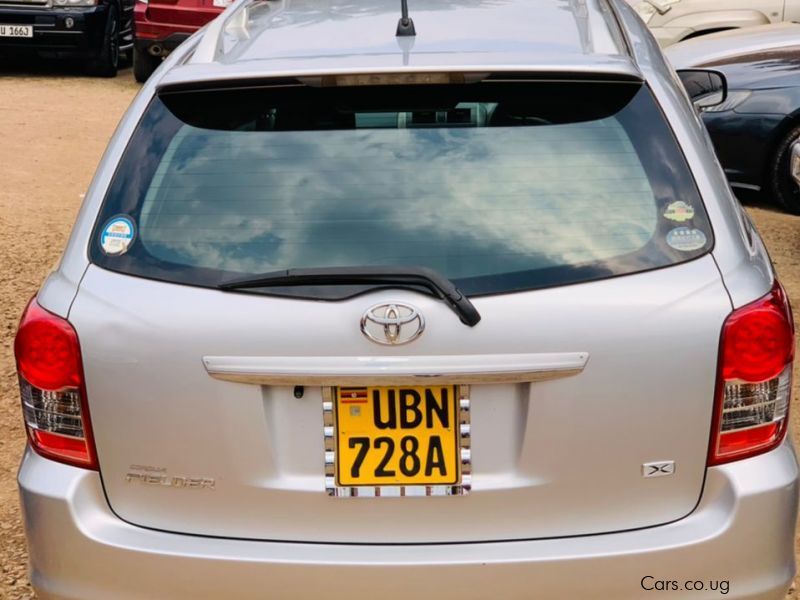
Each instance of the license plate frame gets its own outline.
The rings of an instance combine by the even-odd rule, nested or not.
[[[34,30],[33,25],[23,25],[4,23],[0,23],[0,37],[5,38],[12,38],[31,39],[34,35]]]
[[[429,386],[432,387],[449,387],[455,391],[455,421],[453,425],[455,437],[455,459],[458,465],[459,476],[453,483],[404,483],[376,484],[373,480],[359,485],[354,483],[349,476],[343,477],[344,483],[340,483],[337,444],[341,438],[337,429],[337,410],[339,406],[338,387],[323,387],[323,418],[325,453],[325,487],[328,495],[339,497],[382,497],[467,495],[471,488],[471,433],[469,385]],[[411,388],[426,387],[424,383],[419,386],[369,386],[370,390],[375,387],[390,388]],[[365,476],[361,481],[367,481]]]

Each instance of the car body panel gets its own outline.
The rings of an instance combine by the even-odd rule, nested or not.
[[[744,56],[740,56],[700,63],[701,67],[712,68],[722,71],[728,80],[730,89],[759,90],[772,90],[778,88],[795,88],[798,84],[798,73],[800,73],[800,38],[795,46],[757,52]],[[749,112],[774,112],[780,110],[780,105],[770,111],[766,108],[756,109],[750,108]],[[751,100],[736,110],[743,113]]]
[[[206,62],[212,57],[217,63],[257,59],[336,58],[346,56],[403,54],[402,41],[394,37],[398,16],[397,3],[392,0],[366,0],[357,4],[332,4],[323,8],[317,3],[299,0],[281,0],[238,10],[239,2],[235,3],[224,19],[214,25],[217,31],[228,30],[234,39],[218,41],[213,34],[204,38],[191,62]],[[446,3],[431,3],[414,7],[413,17],[418,34],[413,41],[413,53],[445,52],[466,55],[473,53],[537,54],[544,49],[558,54],[621,55],[624,50],[614,28],[609,26],[611,15],[599,2],[584,3],[577,11],[571,4],[557,11],[551,3],[536,6],[519,2],[488,4],[471,0],[456,0]],[[236,38],[236,33],[258,32],[258,35]],[[217,54],[208,54],[215,47]]]
[[[670,61],[676,69],[687,68],[720,60],[726,60],[732,57],[800,45],[800,23],[783,22],[774,24],[738,29],[710,34],[684,41],[665,50]]]
[[[731,306],[713,259],[708,255],[688,263],[650,272],[572,286],[472,299],[484,319],[475,329],[466,328],[443,303],[414,292],[385,290],[337,302],[317,302],[224,292],[141,279],[89,267],[69,317],[81,337],[90,409],[106,492],[114,512],[134,524],[187,533],[244,538],[358,543],[471,541],[576,535],[652,525],[678,519],[693,510],[702,488],[711,406],[715,383],[716,356],[720,327]],[[289,387],[252,385],[212,379],[202,363],[207,356],[282,357],[301,366],[314,358],[351,353],[355,357],[451,356],[455,364],[468,346],[471,354],[521,354],[584,353],[589,357],[585,369],[572,377],[528,384],[471,385],[472,491],[468,497],[428,502],[413,498],[379,501],[366,512],[358,499],[330,499],[319,473],[324,457],[321,389],[309,384],[300,402]],[[357,323],[366,308],[380,302],[406,302],[418,308],[431,326],[413,344],[387,349],[363,338]],[[133,465],[164,469],[166,474],[216,479],[214,492],[199,490],[176,503],[173,490],[127,478]],[[675,475],[655,482],[642,477],[642,463],[673,459],[679,466]],[[602,323],[584,310],[586,296],[604,307]],[[674,370],[657,372],[664,352],[674,356]]]
[[[162,24],[185,27],[186,33],[192,33],[212,20],[224,11],[225,6],[215,6],[211,0],[182,0],[178,3],[155,0],[149,0],[146,9],[146,16],[151,26]]]
[[[735,29],[759,26],[782,21],[790,21],[796,19],[799,8],[796,0],[727,0],[723,2],[716,0],[627,0],[641,12],[640,5],[647,5],[648,24],[662,47],[666,47],[689,38],[728,29]]]
[[[770,44],[767,29],[760,32],[733,32],[722,38],[684,42],[666,50],[666,55],[676,68],[702,67],[718,70],[726,76],[730,90],[748,90],[752,92],[744,101],[728,110],[702,112],[701,116],[713,140],[717,153],[733,186],[760,191],[767,185],[767,177],[779,143],[791,128],[800,122],[800,35],[793,45],[786,45],[787,39],[777,35],[774,47]],[[741,36],[743,49],[754,49],[750,54],[736,49],[736,42]]]
[[[662,47],[667,47],[680,41],[702,37],[707,32],[763,26],[772,22],[765,14],[757,10],[743,9],[738,10],[702,11],[675,17],[662,26],[651,25],[653,32]]]
[[[324,12],[311,3],[298,3],[286,0],[250,8],[237,2],[219,19],[214,21],[184,66],[169,71],[161,82],[162,86],[265,76],[280,77],[292,75],[410,71],[460,70],[469,72],[492,71],[524,71],[532,67],[539,72],[565,72],[570,70],[638,77],[638,70],[624,54],[624,42],[615,28],[609,26],[610,14],[598,6],[587,5],[587,11],[541,10],[533,5],[516,2],[489,6],[467,0],[414,9],[414,21],[420,35],[413,40],[402,41],[381,32],[394,32],[397,19],[397,4],[391,0],[373,0],[350,7],[333,6]],[[453,18],[464,24],[454,29]],[[303,31],[302,42],[298,42],[298,31]],[[539,18],[530,19],[535,12]]]
[[[179,2],[158,0],[151,0],[147,3],[137,2],[134,15],[135,21],[135,38],[137,47],[146,49],[156,43],[163,47],[171,41],[175,41],[174,46],[167,49],[171,51],[179,44],[223,12],[224,6],[215,6],[212,0],[180,0]]]
[[[734,111],[719,113],[710,113],[702,117],[714,142],[719,159],[733,188],[760,189],[764,182],[767,163],[766,157],[770,155],[775,143],[774,135],[784,118],[782,115],[761,114],[739,114]],[[743,151],[743,147],[747,147],[747,151]]]
[[[774,274],[766,250],[757,234],[751,233],[741,205],[732,192],[715,152],[712,141],[699,116],[689,101],[682,84],[658,47],[655,40],[632,9],[624,3],[617,3],[637,65],[648,77],[648,83],[662,100],[662,105],[670,121],[676,136],[686,155],[715,231],[727,231],[729,235],[717,237],[713,253],[734,307],[740,307],[767,293],[774,280]]]
[[[631,600],[649,596],[655,583],[644,579],[729,583],[726,595],[714,590],[711,595],[692,590],[688,595],[754,600],[783,600],[794,575],[794,528],[797,512],[797,462],[789,440],[772,453],[708,470],[702,501],[689,517],[667,525],[603,535],[491,544],[393,545],[303,544],[220,539],[173,534],[127,524],[108,508],[99,474],[55,463],[26,451],[19,477],[24,519],[28,533],[32,583],[43,600],[85,600],[171,598],[213,600],[233,594],[242,599],[263,599],[267,585],[271,597],[344,599],[373,596],[378,589],[382,598],[397,600],[413,597],[478,600],[500,597],[513,600],[527,600],[533,597]]]

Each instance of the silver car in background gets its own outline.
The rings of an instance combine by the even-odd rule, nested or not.
[[[15,346],[29,444],[18,475],[34,586],[41,598],[638,598],[660,591],[685,591],[693,597],[782,598],[793,577],[798,465],[787,432],[794,344],[791,310],[757,233],[731,193],[690,101],[646,27],[627,4],[619,0],[414,3],[408,20],[395,0],[331,3],[241,0],[172,54],[139,93],[113,137],[85,200],[64,255],[22,317]],[[724,100],[722,87],[703,96]]]

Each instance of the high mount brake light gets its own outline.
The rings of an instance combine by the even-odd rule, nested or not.
[[[794,328],[790,306],[783,287],[776,281],[769,293],[757,301],[735,310],[727,319],[722,330],[719,367],[709,461],[710,466],[754,456],[773,449],[782,441],[787,429],[792,380],[792,366],[794,355]]]
[[[25,309],[16,336],[14,346],[20,385],[23,413],[30,444],[35,451],[45,457],[75,466],[97,469],[96,458],[87,406],[79,341],[75,330],[68,321],[43,309],[34,298]]]

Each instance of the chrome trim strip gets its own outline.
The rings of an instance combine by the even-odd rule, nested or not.
[[[743,189],[751,191],[757,191],[755,192],[761,191],[762,187],[758,185],[744,183],[734,182],[730,182],[731,187]]]
[[[456,485],[410,486],[352,486],[340,487],[336,485],[335,458],[336,425],[333,406],[335,394],[334,387],[322,387],[323,402],[324,465],[325,473],[325,486],[327,494],[332,497],[417,497],[440,496],[463,496],[468,494],[472,488],[470,390],[469,385],[460,385],[458,390],[459,414],[459,435],[461,483]]]
[[[537,382],[573,376],[583,371],[589,359],[587,351],[573,353],[418,356],[338,357],[239,357],[207,356],[202,359],[210,376],[220,380],[257,385],[309,385],[324,386],[363,385],[405,385],[450,384],[459,385]]]

